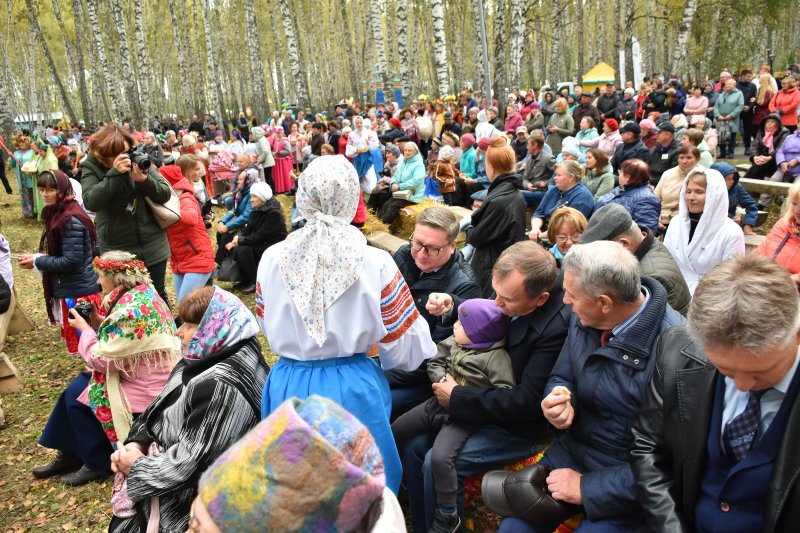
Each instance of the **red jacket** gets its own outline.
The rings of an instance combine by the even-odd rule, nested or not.
[[[798,108],[800,105],[800,92],[797,88],[793,88],[788,91],[784,89],[780,90],[773,98],[770,103],[769,108],[772,113],[782,109],[781,121],[784,126],[798,126]]]
[[[174,274],[197,273],[207,273],[212,271],[215,266],[214,253],[210,237],[205,227],[199,204],[195,198],[192,184],[183,177],[179,166],[173,165],[160,167],[159,171],[179,195],[181,221],[165,230],[168,238],[171,252],[170,265]]]

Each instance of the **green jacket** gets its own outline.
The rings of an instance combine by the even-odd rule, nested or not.
[[[614,188],[614,179],[613,170],[611,164],[608,164],[599,174],[593,170],[588,170],[586,177],[582,180],[586,186],[592,193],[595,201],[597,201],[599,197],[613,190]]]
[[[733,118],[729,121],[731,125],[731,133],[739,133],[739,118],[744,106],[744,99],[742,93],[738,89],[734,89],[729,93],[725,92],[721,92],[714,106],[714,115],[715,119],[721,116],[726,116],[730,115]]]
[[[170,258],[170,249],[165,231],[159,226],[153,214],[144,199],[146,195],[157,203],[165,203],[170,197],[170,185],[158,172],[154,165],[150,167],[147,180],[141,183],[134,183],[130,176],[121,174],[115,169],[106,167],[90,154],[81,165],[82,173],[83,200],[86,209],[96,213],[95,221],[101,253],[112,250],[126,251],[134,254],[147,265],[155,265]]]
[[[437,344],[438,354],[428,362],[428,374],[432,383],[438,382],[449,373],[459,385],[483,388],[512,388],[515,384],[515,377],[510,358],[505,348],[505,340],[500,340],[490,348],[485,350],[466,349],[456,343],[453,335]]]

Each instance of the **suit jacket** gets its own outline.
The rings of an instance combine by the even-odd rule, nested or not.
[[[709,362],[701,346],[691,339],[682,325],[668,331],[660,338],[657,354],[657,364],[647,397],[633,426],[634,443],[631,451],[636,493],[651,531],[678,533],[694,531],[693,515],[701,490],[704,464],[706,460],[709,427],[714,398],[714,382],[718,372]],[[800,477],[800,455],[796,453],[796,444],[800,435],[800,401],[796,401],[792,408],[775,464],[764,514],[764,532],[787,533],[800,530],[800,492],[797,488]]]

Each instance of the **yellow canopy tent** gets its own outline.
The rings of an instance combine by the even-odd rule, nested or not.
[[[614,69],[604,62],[600,62],[583,75],[582,86],[584,92],[593,92],[597,87],[603,86],[607,83],[614,83],[616,78]]]

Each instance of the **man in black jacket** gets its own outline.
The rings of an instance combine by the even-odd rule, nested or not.
[[[723,263],[703,277],[695,292],[686,326],[670,330],[661,337],[656,369],[646,399],[633,426],[632,466],[638,499],[645,514],[644,523],[656,532],[717,531],[736,533],[763,531],[786,533],[800,531],[800,455],[796,452],[800,429],[798,357],[800,308],[795,284],[786,271],[769,258],[748,256]]]
[[[752,123],[754,111],[756,103],[757,89],[756,85],[752,83],[753,73],[746,69],[741,71],[740,77],[735,87],[742,92],[744,105],[740,118],[741,124],[739,129],[742,133],[745,155],[749,155],[752,140],[758,130],[758,126]]]
[[[662,122],[659,126],[657,131],[656,144],[650,151],[649,156],[649,162],[651,170],[651,182],[654,186],[658,184],[663,173],[667,170],[676,167],[678,163],[678,153],[681,147],[680,143],[674,138],[676,130],[674,125],[670,122]]]
[[[471,268],[456,246],[456,239],[459,232],[459,221],[451,211],[443,207],[430,207],[420,214],[411,237],[411,243],[400,248],[396,253],[394,259],[410,290],[416,306],[421,315],[427,322],[434,342],[439,342],[453,335],[452,323],[446,322],[438,315],[431,313],[426,307],[430,294],[446,294],[456,305],[451,307],[445,318],[452,316],[455,309],[463,300],[480,297],[480,289]],[[392,420],[431,396],[431,384],[427,374],[427,365],[423,364],[419,369],[409,372],[393,369],[385,372],[392,394]]]
[[[614,173],[618,173],[623,162],[629,159],[639,159],[646,162],[649,160],[650,153],[646,147],[640,139],[641,129],[638,124],[630,123],[619,129],[622,139],[622,143],[617,146],[611,161]]]
[[[490,389],[460,386],[449,375],[443,383],[433,384],[434,393],[442,406],[449,407],[451,421],[481,426],[479,430],[464,445],[456,461],[456,468],[461,478],[503,466],[536,453],[548,440],[545,420],[540,405],[547,380],[566,338],[571,309],[563,303],[563,290],[554,259],[544,248],[531,241],[522,241],[505,250],[494,266],[492,284],[496,292],[495,302],[506,315],[514,317],[508,329],[506,343],[517,385],[510,389],[498,388]],[[412,524],[415,533],[427,532],[433,521],[436,501],[430,467],[431,438],[424,434],[410,442],[401,452],[406,473]],[[452,315],[457,306],[445,295],[431,294],[427,307],[433,315]]]
[[[615,92],[613,84],[607,83],[602,94],[597,98],[597,108],[603,121],[610,118],[616,118],[616,109],[619,102],[619,98]]]

